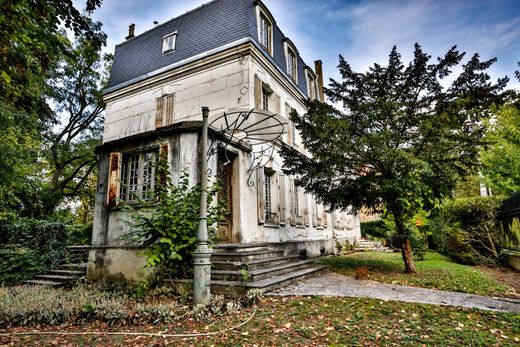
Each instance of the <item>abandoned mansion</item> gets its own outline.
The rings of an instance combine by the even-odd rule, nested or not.
[[[132,24],[125,41],[116,46],[109,84],[104,93],[106,112],[103,142],[98,151],[100,157],[92,245],[89,256],[88,277],[92,279],[114,277],[137,281],[141,275],[145,260],[140,246],[123,237],[131,230],[131,214],[124,205],[136,206],[141,201],[153,198],[154,186],[161,183],[155,181],[155,160],[160,155],[166,157],[173,182],[177,181],[182,172],[186,172],[192,185],[200,181],[201,160],[206,160],[206,153],[201,153],[202,107],[209,107],[210,120],[240,112],[263,115],[270,120],[278,120],[279,138],[269,145],[259,145],[252,136],[236,137],[227,141],[211,141],[211,134],[220,130],[210,125],[210,139],[213,150],[208,153],[208,171],[220,180],[229,213],[219,222],[216,248],[220,247],[229,250],[235,247],[267,247],[276,252],[278,258],[293,257],[303,250],[311,257],[333,253],[336,242],[353,241],[360,238],[359,217],[344,211],[330,211],[301,188],[295,186],[293,178],[282,173],[283,161],[277,151],[281,146],[291,146],[305,155],[309,155],[289,118],[291,112],[305,113],[304,99],[323,99],[323,77],[321,61],[316,61],[312,68],[302,60],[294,43],[284,35],[269,10],[260,0],[215,0],[137,35]]]

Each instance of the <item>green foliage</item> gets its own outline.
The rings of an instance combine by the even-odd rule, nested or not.
[[[479,147],[483,142],[485,128],[482,121],[489,116],[488,107],[499,99],[498,94],[506,85],[507,77],[492,84],[486,70],[497,60],[481,61],[476,53],[462,67],[462,71],[447,87],[440,83],[463,61],[464,54],[454,47],[435,62],[416,44],[413,60],[406,66],[401,62],[401,57],[395,47],[391,50],[387,67],[376,64],[364,73],[354,72],[346,61],[340,56],[339,70],[343,80],[338,82],[333,80],[325,91],[331,103],[327,104],[314,100],[307,100],[307,114],[291,114],[291,119],[301,134],[303,144],[312,155],[305,156],[288,146],[282,149],[286,171],[299,178],[295,182],[333,208],[380,208],[382,204],[394,217],[397,234],[407,242],[404,224],[421,209],[428,210],[440,199],[451,195],[458,178],[472,172],[478,164]],[[404,259],[407,270],[413,272],[414,268],[407,255]],[[343,113],[333,105],[340,104],[345,108]]]
[[[520,191],[520,94],[513,94],[514,99],[504,106],[498,109],[492,121],[488,123],[487,139],[491,143],[490,147],[482,151],[481,158],[484,167],[482,171],[487,183],[492,190],[499,193],[508,194],[516,191]]]
[[[36,251],[25,248],[17,247],[10,247],[2,250],[0,253],[0,283],[10,284],[13,283],[18,283],[29,278],[38,273],[41,269],[41,256],[38,255]]]
[[[91,243],[92,237],[93,223],[89,223],[85,224],[79,224],[67,225],[67,231],[68,235],[67,239],[68,241],[68,245],[90,245]]]
[[[381,239],[387,239],[392,230],[390,230],[384,220],[377,220],[373,221],[361,222],[361,233],[362,237],[371,237]]]
[[[146,247],[144,253],[147,257],[147,266],[156,268],[163,275],[187,277],[192,272],[193,254],[196,246],[199,221],[200,199],[200,187],[190,185],[187,173],[182,173],[177,184],[173,184],[165,160],[159,160],[158,167],[159,175],[166,183],[157,187],[157,193],[158,203],[142,208],[133,214],[131,225],[133,230],[127,237]],[[213,199],[220,187],[216,184],[208,190],[208,232],[211,239],[216,233],[216,226],[223,213],[223,204],[212,204]]]
[[[29,219],[21,219],[12,224],[4,224],[0,225],[0,231],[2,247],[7,250],[2,255],[3,262],[0,267],[0,282],[10,283],[25,279],[38,272],[48,269],[54,268],[60,264],[64,256],[67,243],[67,232],[64,224],[56,222],[52,222]]]
[[[477,197],[473,198],[462,198],[449,201],[439,207],[433,212],[429,227],[437,250],[442,254],[449,256],[456,261],[465,264],[487,263],[496,261],[499,255],[499,249],[501,233],[497,223],[498,210],[502,201],[501,197]]]

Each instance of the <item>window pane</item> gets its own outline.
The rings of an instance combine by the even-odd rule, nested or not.
[[[143,173],[141,195],[141,199],[146,200],[152,198],[153,185],[155,161],[155,152],[147,152],[143,154]]]

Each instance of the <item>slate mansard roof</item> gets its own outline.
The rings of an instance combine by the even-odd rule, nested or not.
[[[246,42],[249,38],[258,43],[257,19],[255,10],[256,0],[215,0],[162,24],[116,46],[109,82],[105,94],[125,86],[174,67],[186,60],[222,47],[228,46],[232,47],[234,43]],[[273,57],[263,50],[265,56],[273,61],[283,72],[287,73],[284,46],[285,37],[276,23],[273,27]],[[306,66],[302,59],[298,55],[298,88],[308,97],[304,67]],[[163,37],[177,31],[175,51],[166,54],[162,54]]]

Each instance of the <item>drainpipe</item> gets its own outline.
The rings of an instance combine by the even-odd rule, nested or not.
[[[209,107],[202,107],[202,114],[203,118],[202,133],[201,164],[201,190],[200,207],[199,226],[197,238],[197,246],[194,255],[194,271],[193,296],[195,305],[206,305],[210,303],[211,267],[211,257],[212,251],[208,246],[207,213],[207,188],[208,182],[207,171],[207,153],[208,131],[208,125]]]

